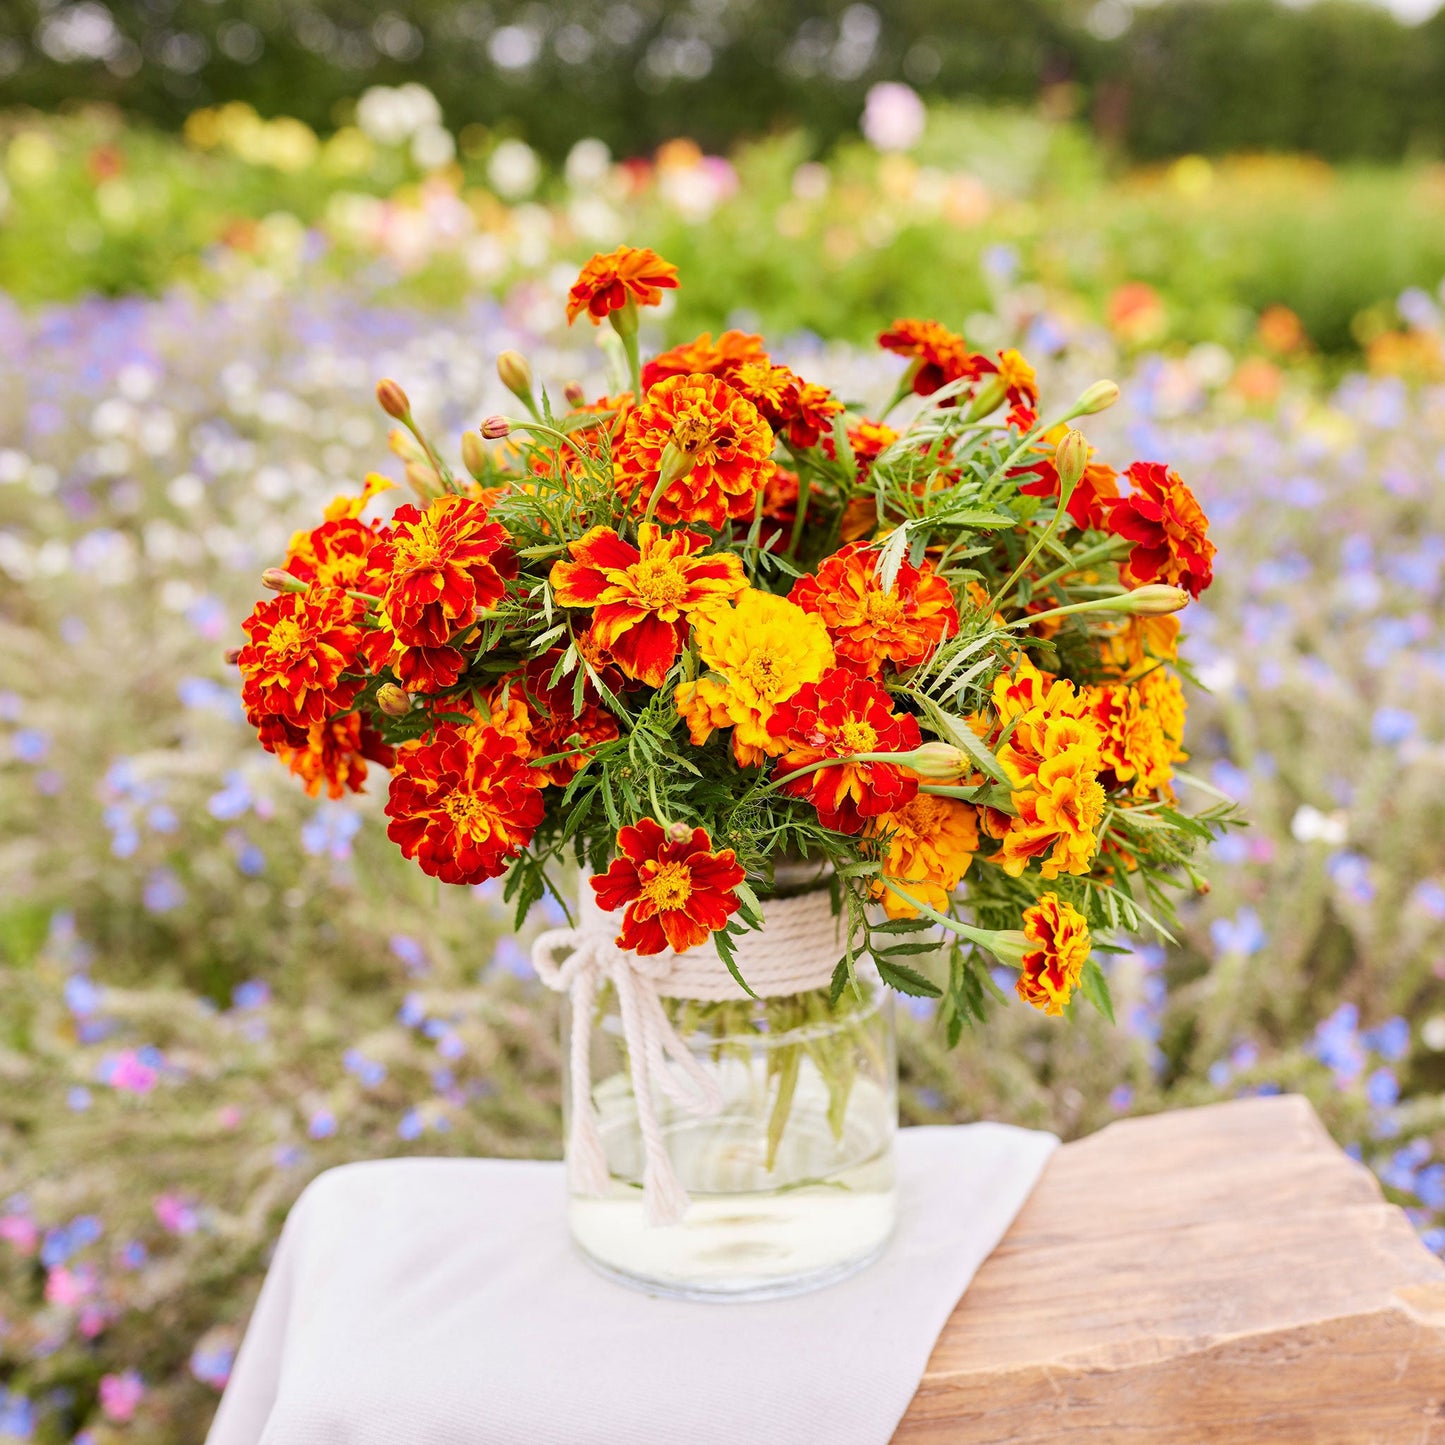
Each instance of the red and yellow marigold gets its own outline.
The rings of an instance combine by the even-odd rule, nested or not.
[[[854,664],[869,676],[878,674],[886,662],[903,669],[920,664],[945,639],[958,631],[958,617],[951,589],[926,560],[916,567],[904,559],[891,589],[885,590],[877,577],[878,552],[871,544],[861,541],[849,544],[822,562],[814,575],[798,579],[789,595],[799,606],[823,618],[839,658]]]
[[[1107,527],[1109,504],[1119,496],[1117,473],[1104,463],[1094,461],[1091,446],[1084,471],[1075,486],[1066,509],[1074,524],[1084,530],[1098,530]],[[1024,495],[1057,498],[1060,494],[1060,479],[1054,460],[1054,452],[1066,428],[1062,424],[1039,437],[1038,448],[1043,454],[1038,460],[1015,469],[1009,476],[1033,475],[1036,479],[1022,484],[1019,490]]]
[[[676,266],[664,261],[654,250],[623,245],[610,253],[594,255],[585,265],[569,292],[567,314],[569,326],[584,310],[595,326],[611,313],[622,309],[631,301],[638,305],[658,305],[663,289],[675,289],[678,285]]]
[[[815,683],[807,684],[775,709],[767,728],[782,754],[774,769],[779,779],[801,769],[812,769],[783,786],[784,794],[811,799],[824,826],[846,834],[859,832],[865,819],[901,809],[917,794],[918,780],[907,768],[889,761],[837,761],[858,754],[907,752],[921,745],[921,733],[913,716],[894,712],[888,692],[848,667],[835,667]]]
[[[617,944],[641,955],[656,955],[668,948],[681,953],[705,941],[711,934],[723,929],[740,904],[735,891],[746,875],[731,849],[714,852],[705,829],[664,828],[652,818],[642,818],[634,825],[624,826],[617,833],[617,855],[605,873],[590,880],[599,906],[606,912],[624,911]]]
[[[758,492],[767,482],[774,434],[752,403],[725,382],[701,374],[666,378],[649,389],[642,403],[628,417],[614,456],[614,480],[619,495],[630,498],[639,515],[651,505],[659,521],[670,524],[704,524],[720,530],[729,519],[751,515]],[[653,504],[665,464],[676,472]]]
[[[500,524],[488,520],[487,508],[481,501],[449,494],[431,503],[424,512],[409,504],[396,510],[390,536],[376,544],[371,564],[390,573],[381,604],[382,619],[401,646],[435,648],[445,647],[453,635],[472,625],[478,613],[496,604],[505,594],[505,577],[515,576],[515,561],[507,547],[507,534]]]
[[[1023,913],[1023,932],[1031,948],[1024,953],[1016,989],[1020,998],[1049,1015],[1060,1016],[1078,986],[1092,946],[1086,921],[1072,905],[1048,891]]]
[[[529,662],[520,672],[510,676],[493,694],[492,717],[500,732],[518,737],[519,751],[541,781],[564,788],[585,764],[598,746],[619,737],[617,719],[604,708],[591,682],[583,679],[580,708],[575,707],[576,677],[563,675],[554,683],[550,680],[563,654],[555,649]],[[507,708],[500,707],[505,692]]]
[[[1207,538],[1208,520],[1193,493],[1177,474],[1161,463],[1134,462],[1124,473],[1131,485],[1131,493],[1109,504],[1108,528],[1134,544],[1119,573],[1131,588],[1160,581],[1178,586],[1196,597],[1212,583],[1212,561],[1217,549]]]
[[[695,746],[704,745],[715,729],[733,727],[732,748],[739,765],[754,766],[785,747],[767,728],[778,706],[794,696],[805,684],[817,682],[834,664],[834,651],[823,622],[787,600],[749,588],[740,593],[735,605],[700,615],[693,629],[699,659],[709,674],[678,686],[676,705]]]
[[[883,349],[912,358],[909,378],[913,391],[920,396],[931,395],[945,385],[972,375],[973,355],[963,337],[933,320],[899,319],[877,339]]]
[[[445,723],[424,744],[401,749],[386,808],[389,838],[426,873],[448,883],[474,884],[499,875],[529,842],[545,811],[536,776],[519,757],[515,741],[490,728],[468,729]]]
[[[554,599],[562,606],[592,608],[591,639],[629,676],[654,687],[660,686],[685,643],[688,621],[726,604],[746,587],[739,558],[730,552],[704,554],[709,539],[684,530],[667,535],[654,523],[640,525],[638,546],[632,546],[606,526],[595,527],[568,547],[573,560],[554,563],[550,576]]]
[[[1004,399],[1010,408],[1008,423],[1026,432],[1037,420],[1038,387],[1034,369],[1016,349],[1007,349],[998,353],[996,362],[980,355],[972,358],[972,373],[979,378],[995,376],[1004,388]]]
[[[389,769],[395,764],[395,752],[368,722],[355,712],[311,724],[307,729],[295,729],[287,740],[272,743],[269,748],[303,782],[308,796],[318,796],[324,783],[329,799],[340,799],[346,791],[361,793],[368,773],[367,761],[373,761]]]
[[[243,701],[254,725],[269,715],[306,728],[348,708],[364,683],[357,657],[362,634],[353,619],[357,604],[337,590],[323,590],[305,593],[288,592],[259,602],[242,626],[249,639],[237,658],[243,681]]]
[[[896,880],[912,898],[938,911],[946,911],[951,894],[967,872],[980,845],[976,808],[959,800],[920,792],[901,809],[870,820],[867,833],[884,838],[883,878]],[[889,918],[912,918],[919,910],[880,880],[873,887],[874,896],[881,898]]]

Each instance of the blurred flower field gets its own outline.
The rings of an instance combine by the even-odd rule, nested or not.
[[[370,384],[399,376],[433,436],[454,436],[504,403],[490,358],[516,347],[555,391],[572,378],[600,390],[603,357],[581,338],[541,331],[589,239],[572,200],[545,207],[522,198],[495,213],[511,237],[548,226],[534,257],[471,273],[469,298],[426,309],[395,255],[328,273],[325,255],[277,268],[230,244],[204,258],[216,285],[174,286],[166,269],[113,286],[159,293],[0,309],[0,991],[0,1440],[191,1443],[204,1433],[286,1207],[318,1170],[357,1157],[411,1153],[552,1154],[560,1143],[556,1019],[492,890],[437,889],[385,845],[377,795],[317,802],[253,745],[223,653],[291,532],[372,467],[399,475]],[[1115,373],[1130,402],[1086,424],[1111,461],[1167,457],[1200,494],[1221,552],[1216,585],[1190,612],[1185,656],[1195,672],[1192,777],[1244,803],[1254,826],[1220,843],[1177,945],[1146,939],[1108,961],[1119,1026],[1084,1013],[1068,1027],[1013,1006],[947,1055],[923,1000],[905,1023],[905,1107],[909,1123],[998,1117],[1075,1136],[1128,1113],[1276,1090],[1302,1090],[1438,1250],[1445,1250],[1445,412],[1440,294],[1421,286],[1390,302],[1366,366],[1326,381],[1285,319],[1178,332],[1145,325],[1173,296],[1042,285],[1024,237],[953,255],[971,341],[1025,345],[1058,391]],[[897,358],[811,339],[868,287],[808,310],[807,257],[760,236],[754,256],[789,256],[764,286],[741,244],[748,216],[718,194],[711,228],[665,216],[660,167],[646,214],[714,313],[666,315],[669,332],[766,312],[796,328],[790,360],[845,396],[878,400],[894,390]],[[818,177],[780,146],[772,160],[794,202],[850,209],[846,161]],[[856,275],[927,275],[885,246]],[[827,255],[831,222],[806,229]],[[316,201],[300,165],[297,207]],[[879,179],[879,152],[856,156]]]

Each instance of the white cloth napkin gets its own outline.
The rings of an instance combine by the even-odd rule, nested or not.
[[[536,1162],[414,1159],[353,1164],[314,1180],[291,1212],[207,1445],[652,1445],[772,1445],[885,1445],[918,1386],[937,1336],[975,1271],[1005,1233],[1058,1142],[1052,1135],[981,1123],[901,1131],[898,1148],[900,1214],[897,1233],[880,1261],[849,1280],[808,1295],[761,1303],[701,1304],[654,1298],[608,1281],[592,1271],[568,1243],[562,1165]]]

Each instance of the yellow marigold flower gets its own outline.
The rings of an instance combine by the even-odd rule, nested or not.
[[[1043,762],[1030,789],[1010,794],[1018,815],[1011,819],[996,860],[1010,876],[1020,877],[1030,862],[1038,859],[1042,876],[1051,880],[1061,873],[1080,874],[1088,871],[1099,848],[1096,833],[1107,799],[1097,776],[1100,758],[1097,749],[1073,745]]]
[[[700,658],[713,675],[679,686],[675,697],[679,714],[688,724],[692,742],[700,747],[716,728],[733,727],[733,751],[740,765],[751,766],[787,751],[787,744],[769,735],[767,725],[777,705],[789,699],[805,684],[816,682],[834,665],[834,651],[824,622],[788,600],[749,588],[740,594],[735,604],[694,619],[693,635]]]
[[[1060,1015],[1079,983],[1091,950],[1091,940],[1085,919],[1070,905],[1049,891],[1023,913],[1023,933],[1033,948],[1024,954],[1016,990],[1020,998],[1049,1015]]]
[[[1140,680],[1137,686],[1139,694],[1144,704],[1157,715],[1164,736],[1170,748],[1170,757],[1173,762],[1187,761],[1189,756],[1182,748],[1186,723],[1187,703],[1180,678],[1175,674],[1159,667]]]
[[[920,793],[901,809],[870,821],[868,834],[887,837],[887,853],[884,860],[884,874],[904,885],[911,896],[939,911],[946,909],[950,895],[967,872],[980,845],[976,809],[956,799]],[[874,885],[874,897],[881,897],[889,918],[912,918],[919,911],[880,881]]]
[[[1136,684],[1107,684],[1086,689],[1086,699],[1092,720],[1097,724],[1102,742],[1101,751],[1104,769],[1111,771],[1119,784],[1132,784],[1132,794],[1140,798],[1157,794],[1171,796],[1172,764],[1187,757],[1180,748],[1184,725],[1185,700],[1177,677],[1158,668]]]

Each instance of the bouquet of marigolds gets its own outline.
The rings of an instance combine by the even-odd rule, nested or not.
[[[1107,984],[1090,951],[1141,929],[1168,932],[1171,889],[1204,886],[1190,856],[1230,819],[1222,803],[1190,814],[1176,800],[1186,707],[1177,668],[1178,611],[1210,584],[1214,549],[1197,499],[1167,464],[1136,461],[1119,477],[1069,424],[1114,402],[1118,388],[1101,381],[1056,415],[1041,412],[1034,371],[1015,350],[984,356],[938,322],[900,319],[878,339],[907,362],[896,396],[876,418],[770,358],[760,337],[731,330],[640,360],[638,312],[677,284],[675,269],[650,250],[625,247],[587,262],[570,294],[568,317],[613,327],[614,394],[591,400],[573,383],[558,406],[515,352],[497,362],[524,415],[488,418],[461,440],[466,476],[455,476],[392,380],[377,388],[417,500],[368,521],[368,503],[391,482],[376,476],[294,539],[237,651],[247,710],[263,741],[313,791],[360,790],[371,762],[389,771],[388,836],[429,875],[456,885],[503,876],[520,918],[575,861],[633,954],[684,953],[710,940],[737,978],[736,941],[757,926],[782,862],[807,861],[829,879],[846,938],[831,981],[836,1004],[869,957],[888,986],[936,998],[950,1041],[999,994],[994,961],[1018,970],[1018,997],[1050,1015],[1065,1012],[1077,992],[1108,1012]],[[948,976],[925,975],[943,929]]]

